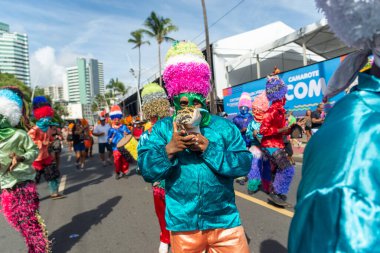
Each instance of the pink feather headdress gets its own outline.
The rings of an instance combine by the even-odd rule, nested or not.
[[[176,42],[169,50],[166,57],[166,66],[163,75],[163,80],[164,80],[166,89],[170,98],[172,98],[182,93],[199,93],[206,98],[210,90],[210,82],[211,72],[208,63],[206,62],[202,53],[194,43],[190,42]]]

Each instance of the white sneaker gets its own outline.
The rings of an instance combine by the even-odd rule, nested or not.
[[[84,163],[82,163],[80,167],[82,171],[83,169],[84,171]]]
[[[160,241],[159,252],[160,253],[168,253],[169,251],[169,245],[165,243],[161,242]]]

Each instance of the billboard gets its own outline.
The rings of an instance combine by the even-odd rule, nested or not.
[[[288,111],[293,111],[295,116],[304,116],[307,109],[314,110],[318,104],[322,102],[323,94],[328,82],[344,57],[339,57],[310,65],[297,69],[280,73],[278,77],[282,78],[289,88],[286,97],[287,101],[285,107]],[[242,92],[248,92],[251,96],[252,100],[257,95],[265,90],[266,78],[256,80],[232,87],[223,90],[224,100],[224,110],[230,117],[238,113],[238,103]],[[330,101],[324,106],[327,110],[332,107],[332,105],[344,95],[343,91],[342,93],[328,100]]]

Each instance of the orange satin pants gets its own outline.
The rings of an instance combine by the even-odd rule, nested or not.
[[[173,253],[201,253],[205,252],[210,253],[250,253],[247,242],[243,227],[239,225],[238,227],[227,229],[214,229],[202,231],[176,232],[170,232],[171,242],[171,248]]]

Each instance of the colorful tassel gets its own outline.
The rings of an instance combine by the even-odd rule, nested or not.
[[[33,181],[15,189],[9,190],[6,189],[1,192],[1,203],[5,217],[12,227],[19,231],[24,238],[28,249],[28,253],[43,253],[50,252],[50,243],[48,239],[45,226],[38,212],[39,206],[39,198],[36,190],[36,186]]]

